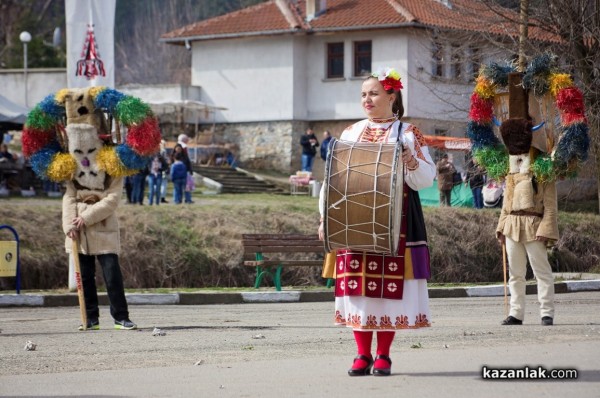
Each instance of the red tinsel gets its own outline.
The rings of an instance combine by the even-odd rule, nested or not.
[[[127,136],[126,143],[129,146],[138,154],[144,156],[148,156],[158,152],[161,140],[161,136],[157,118],[150,117],[144,120],[141,124],[132,126],[129,127]]]
[[[477,93],[473,93],[471,97],[471,106],[469,114],[470,119],[481,124],[488,123],[492,121],[493,113],[493,99],[484,99],[480,97]]]
[[[566,126],[577,123],[586,123],[587,125],[587,119],[585,115],[584,114],[564,113],[561,116],[561,121],[563,126]]]
[[[585,108],[583,99],[583,95],[579,89],[575,87],[569,87],[563,89],[559,91],[556,97],[556,102],[557,106],[561,112],[570,114],[579,115],[585,115]]]
[[[41,149],[47,145],[55,139],[55,132],[48,130],[39,130],[26,127],[23,131],[21,140],[22,142],[22,147],[23,155],[28,158]]]

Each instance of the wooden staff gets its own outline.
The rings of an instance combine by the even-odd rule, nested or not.
[[[502,245],[503,263],[503,269],[504,291],[504,302],[505,316],[508,316],[508,306],[507,285],[507,268],[506,249],[506,245],[503,241]]]
[[[82,283],[81,272],[79,257],[79,244],[77,239],[72,239],[72,252],[75,269],[75,276],[77,288],[81,317],[83,329],[84,331],[87,330],[87,315],[85,301],[84,296],[84,292]]]

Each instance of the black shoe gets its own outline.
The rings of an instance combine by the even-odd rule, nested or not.
[[[364,368],[352,368],[348,370],[348,375],[351,376],[362,376],[369,375],[374,362],[372,357],[368,357],[364,355],[359,355],[353,359],[355,363],[358,360],[362,360],[366,362],[367,362],[367,366]]]
[[[373,369],[373,375],[376,376],[389,376],[391,373],[391,368],[392,362],[390,358],[386,355],[381,354],[376,356],[375,360],[380,359],[384,360],[388,362],[389,366],[385,368],[377,368],[377,367]]]
[[[548,316],[543,316],[541,320],[541,324],[544,326],[552,326],[553,324],[553,318]]]
[[[87,325],[86,330],[99,330],[99,320],[97,319],[92,319],[87,321]],[[79,325],[78,330],[80,331],[84,331],[83,325]]]
[[[500,323],[503,325],[522,325],[523,321],[516,318],[512,316],[508,316],[508,317]]]
[[[161,201],[161,203],[170,203],[164,198],[162,198]]]

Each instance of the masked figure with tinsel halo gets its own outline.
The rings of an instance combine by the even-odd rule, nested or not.
[[[79,330],[99,330],[99,316],[98,299],[95,280],[95,258],[101,264],[115,329],[137,329],[136,325],[130,320],[119,261],[120,244],[119,227],[116,210],[121,201],[124,177],[133,174],[146,167],[153,154],[158,152],[161,138],[157,120],[152,113],[148,105],[138,99],[104,87],[93,87],[84,89],[65,89],[48,96],[29,113],[23,134],[23,152],[30,160],[33,170],[41,179],[65,183],[66,189],[63,199],[63,230],[66,236],[66,252],[72,252],[73,240],[78,241],[79,258],[87,319],[87,325],[81,325]],[[114,138],[109,125],[115,126]]]
[[[554,280],[546,249],[558,240],[556,179],[575,175],[580,163],[586,160],[589,147],[588,127],[584,112],[583,97],[568,75],[559,73],[556,68],[556,57],[547,54],[533,60],[524,73],[516,72],[512,65],[491,64],[482,68],[472,97],[468,134],[473,144],[474,156],[493,179],[505,179],[506,184],[504,201],[496,231],[496,236],[506,249],[509,266],[510,310],[508,317],[502,321],[502,325],[522,325],[525,316],[526,270],[528,258],[536,278],[541,320],[542,325],[549,326],[554,324]],[[493,132],[494,116],[494,99],[496,89],[508,87],[508,119],[498,125],[505,148],[500,143]],[[544,123],[552,123],[552,112],[546,112],[547,120],[534,127],[530,111],[536,101],[543,103],[546,108],[555,108],[560,115],[561,124],[555,127],[544,127]],[[554,130],[559,133],[555,145]]]

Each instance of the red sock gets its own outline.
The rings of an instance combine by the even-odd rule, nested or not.
[[[389,357],[390,349],[392,343],[396,332],[390,331],[377,331],[377,348],[376,355],[385,355]],[[375,361],[374,368],[381,368],[385,369],[391,367],[388,361],[381,359]]]
[[[363,355],[372,359],[371,350],[373,335],[373,331],[354,331],[354,336],[357,346],[358,355]],[[367,367],[368,363],[361,359],[357,359],[353,364],[352,369],[362,369]]]

